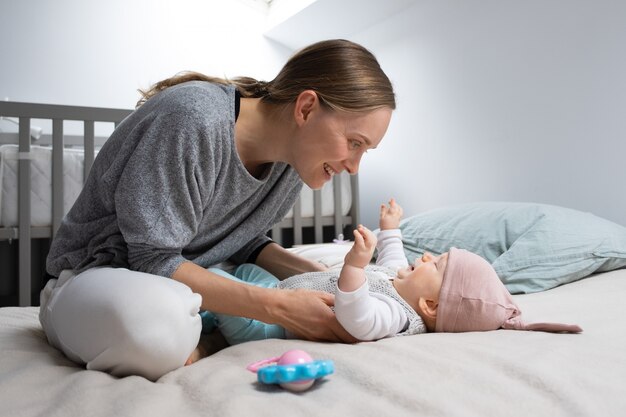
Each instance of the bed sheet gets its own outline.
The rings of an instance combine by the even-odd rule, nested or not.
[[[580,334],[555,334],[504,330],[458,334],[426,334],[355,344],[318,343],[294,340],[269,340],[247,343],[223,349],[192,365],[169,373],[154,383],[139,377],[116,378],[102,372],[83,370],[48,345],[37,319],[38,308],[0,308],[0,415],[5,416],[169,416],[173,415],[194,416],[303,416],[307,415],[344,416],[414,416],[418,415],[449,416],[624,416],[626,405],[624,387],[626,379],[626,327],[622,321],[626,314],[626,269],[594,276],[544,292],[515,296],[527,319],[578,323],[585,331]],[[305,349],[315,358],[334,360],[336,372],[319,381],[308,391],[298,394],[258,384],[254,375],[244,369],[247,364],[294,348]]]

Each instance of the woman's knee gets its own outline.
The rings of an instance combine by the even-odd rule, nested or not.
[[[107,348],[87,362],[87,368],[107,371],[116,376],[135,375],[141,375],[151,380],[155,380],[167,373],[184,365],[186,361],[198,344],[202,325],[200,317],[197,313],[193,316],[189,312],[189,306],[182,302],[174,302],[170,301],[156,307],[148,314],[138,314],[133,317],[124,319],[123,326],[118,338],[110,344]]]
[[[88,369],[105,371],[117,376],[140,375],[153,380],[170,371],[183,365],[197,345],[202,327],[199,312],[201,297],[179,282],[165,278],[121,269],[102,268],[97,270],[88,271],[76,277],[60,294],[65,300],[56,304],[52,320],[62,348],[85,363]]]

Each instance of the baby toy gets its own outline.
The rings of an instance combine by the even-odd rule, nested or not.
[[[332,361],[328,360],[314,360],[309,354],[302,350],[294,349],[286,352],[279,357],[275,357],[259,361],[248,365],[247,369],[253,372],[257,373],[257,378],[260,383],[267,384],[278,384],[285,389],[296,392],[301,392],[310,388],[314,383],[316,379],[321,378],[334,372],[334,365]]]
[[[344,240],[344,236],[343,233],[339,233],[341,234],[338,234],[337,238],[333,239],[333,242],[336,244],[348,244],[352,242],[349,240]]]

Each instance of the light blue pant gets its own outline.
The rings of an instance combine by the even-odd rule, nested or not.
[[[232,345],[255,340],[261,340],[271,338],[285,338],[285,330],[280,326],[272,324],[268,324],[257,320],[241,317],[203,311],[201,314],[203,325],[203,332],[210,332],[216,325],[228,343]],[[209,271],[230,279],[248,284],[266,288],[275,288],[279,282],[277,278],[264,269],[253,264],[242,264],[235,270],[233,275],[220,269],[214,268],[208,268]]]

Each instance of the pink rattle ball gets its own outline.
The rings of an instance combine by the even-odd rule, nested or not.
[[[286,365],[301,364],[313,362],[313,358],[305,351],[297,349],[293,349],[286,352],[280,357],[277,363],[279,365]],[[301,392],[310,388],[314,383],[316,379],[305,380],[280,384],[281,387],[296,392]]]

